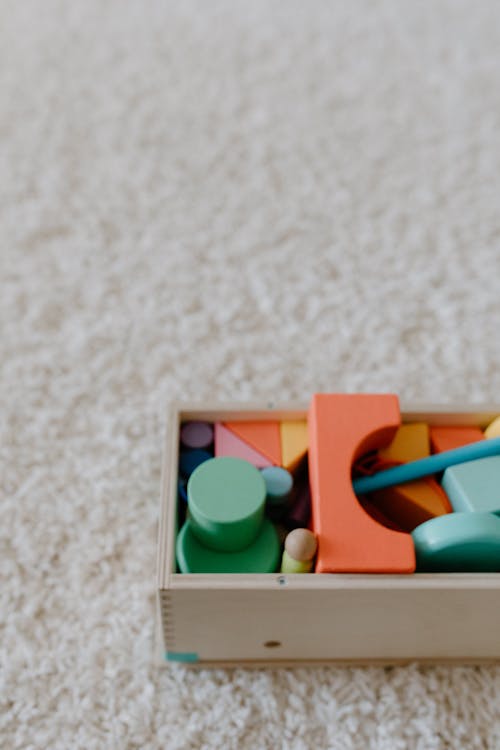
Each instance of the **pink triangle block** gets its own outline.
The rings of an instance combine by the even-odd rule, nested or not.
[[[252,464],[259,469],[272,466],[272,463],[264,456],[250,446],[221,424],[216,422],[215,427],[215,436],[214,440],[215,446],[215,457],[227,456],[244,459]]]

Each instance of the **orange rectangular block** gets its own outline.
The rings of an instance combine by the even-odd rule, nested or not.
[[[430,429],[430,436],[431,446],[433,453],[439,453],[466,445],[484,439],[484,433],[479,427],[461,426],[432,426]]]
[[[370,496],[367,495],[360,500],[362,506],[373,519],[384,526],[399,531],[403,530],[390,518],[383,513],[372,501]]]
[[[312,527],[318,538],[318,550],[316,572],[389,573],[410,573],[415,571],[415,555],[413,541],[409,534],[389,529],[378,523],[362,508],[352,488],[351,471],[353,462],[364,453],[389,445],[400,424],[399,402],[396,395],[342,394],[315,394],[312,399],[309,411],[309,463],[312,509]]]
[[[370,499],[374,506],[387,518],[402,530],[410,532],[419,525],[434,517],[452,512],[452,508],[447,495],[438,482],[430,476],[422,479],[388,488],[370,494]]]

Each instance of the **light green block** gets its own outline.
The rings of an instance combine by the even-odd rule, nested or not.
[[[285,550],[282,557],[281,572],[290,574],[301,573],[310,573],[314,564],[311,560],[307,561],[302,561],[294,560]]]

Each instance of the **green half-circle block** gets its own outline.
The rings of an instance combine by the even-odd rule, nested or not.
[[[191,521],[186,521],[177,537],[176,548],[177,563],[181,573],[272,573],[278,570],[280,559],[281,548],[277,533],[272,523],[264,518],[260,532],[252,544],[237,552],[219,552],[208,548],[201,544],[193,530]]]
[[[464,512],[447,514],[430,519],[414,529],[411,533],[415,547],[417,568],[417,572],[500,572],[500,518],[492,513],[480,512]]]
[[[193,532],[204,546],[223,552],[233,552],[241,550],[252,543],[257,537],[263,520],[266,495],[265,481],[257,468],[245,460],[231,457],[216,457],[202,463],[192,474],[187,485],[187,493]]]

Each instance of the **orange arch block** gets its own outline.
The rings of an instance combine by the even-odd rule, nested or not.
[[[361,506],[352,488],[351,469],[354,461],[364,453],[389,444],[400,424],[400,413],[397,395],[343,394],[315,394],[312,399],[309,411],[309,464],[312,510],[312,527],[318,538],[318,549],[316,572],[387,573],[410,573],[415,571],[415,555],[413,541],[409,534],[389,529],[376,522]]]

